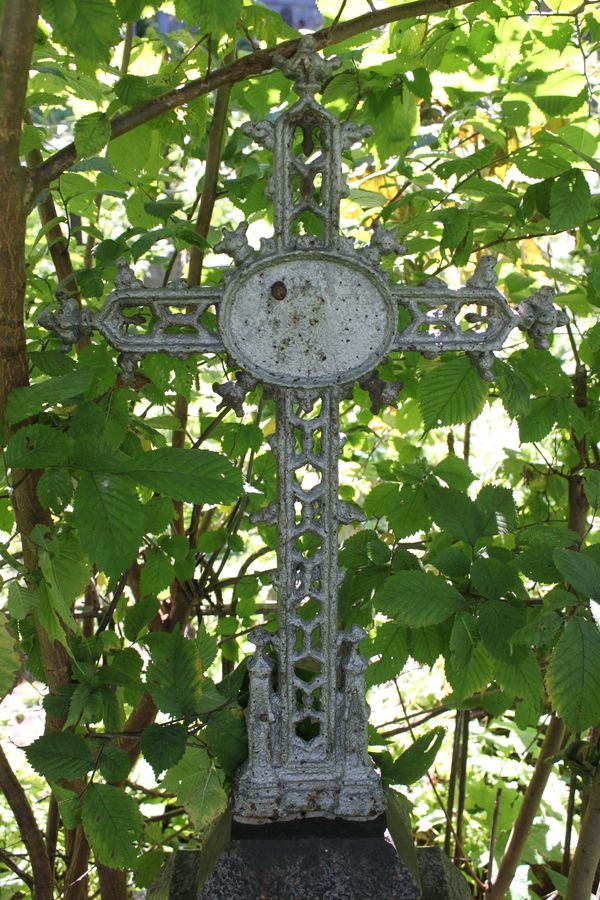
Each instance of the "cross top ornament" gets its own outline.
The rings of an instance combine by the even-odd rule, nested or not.
[[[338,562],[338,527],[363,519],[361,512],[338,498],[339,403],[357,380],[370,394],[373,411],[395,402],[401,386],[379,380],[375,369],[391,351],[417,351],[430,358],[448,351],[465,351],[484,378],[491,379],[493,356],[515,326],[530,335],[537,347],[547,347],[549,334],[567,319],[552,303],[552,293],[544,287],[513,309],[496,287],[493,257],[482,257],[466,286],[454,291],[435,278],[419,286],[392,286],[380,268],[381,257],[406,251],[380,223],[375,225],[369,246],[359,248],[340,232],[340,202],[347,192],[342,173],[342,154],[371,130],[340,122],[314,98],[340,61],[319,56],[312,36],[304,36],[290,59],[274,54],[273,61],[293,82],[299,100],[274,118],[241,126],[244,132],[273,153],[273,173],[267,189],[274,206],[274,232],[256,252],[246,241],[246,222],[225,234],[215,249],[231,256],[235,264],[221,286],[188,288],[184,281],[161,290],[146,288],[121,262],[112,294],[98,312],[81,311],[75,301],[63,297],[59,310],[42,319],[68,345],[95,329],[122,354],[126,372],[146,353],[162,351],[175,356],[225,351],[238,370],[236,381],[213,385],[223,404],[242,414],[245,394],[261,382],[276,404],[276,431],[270,442],[277,461],[277,500],[253,518],[278,527],[277,566],[278,632],[254,629],[252,640],[257,650],[248,663],[250,686],[247,713],[249,755],[236,780],[233,809],[237,820],[254,823],[312,815],[367,820],[384,812],[383,791],[367,748],[368,707],[365,698],[365,660],[359,650],[362,628],[338,629],[337,594],[342,575]],[[217,330],[209,329],[204,314],[216,308]],[[399,310],[408,324],[398,330]]]

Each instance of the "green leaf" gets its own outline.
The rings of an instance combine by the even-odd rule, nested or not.
[[[165,223],[169,220],[174,213],[181,209],[183,205],[182,201],[168,200],[163,200],[159,201],[149,201],[144,203],[144,211],[154,218],[160,219]]]
[[[550,222],[556,228],[566,230],[580,226],[585,221],[591,201],[590,189],[583,173],[578,169],[572,169],[556,178],[552,186],[550,196]]]
[[[25,659],[8,624],[8,620],[4,612],[0,611],[0,702],[11,692],[20,679],[24,666]]]
[[[99,683],[134,688],[140,686],[143,663],[141,656],[134,648],[129,647],[110,654],[108,663],[97,670]]]
[[[474,561],[471,573],[471,585],[474,591],[489,600],[499,600],[518,589],[519,582],[514,568],[494,558],[487,558],[479,557]]]
[[[100,862],[110,868],[131,868],[135,865],[138,854],[135,844],[141,833],[142,827],[142,820],[137,801],[122,789],[109,785],[92,783],[88,785],[83,796],[82,819],[85,832],[91,847]]]
[[[585,488],[585,493],[591,507],[595,510],[600,509],[600,471],[591,469],[585,469],[583,473]]]
[[[428,488],[429,510],[435,523],[442,529],[458,539],[473,545],[484,532],[484,522],[482,513],[475,502],[462,492],[431,485]]]
[[[143,453],[119,465],[118,471],[149,487],[174,499],[187,501],[198,504],[231,503],[240,497],[243,487],[243,479],[241,473],[224,457],[212,451],[171,448],[163,448]]]
[[[36,606],[38,602],[37,592],[31,588],[20,584],[16,581],[12,581],[8,587],[8,595],[7,608],[12,618],[19,621],[25,618]]]
[[[57,377],[47,379],[25,387],[13,389],[8,398],[6,417],[9,424],[15,424],[38,413],[48,404],[65,403],[83,395],[90,386],[93,376],[93,372],[85,368],[79,368],[74,371]]]
[[[414,783],[428,773],[441,747],[447,730],[442,727],[436,727],[416,740],[413,744],[396,759],[393,766],[393,779],[392,783],[409,785]]]
[[[83,555],[80,544],[75,534],[71,533],[57,535],[48,545],[48,549],[41,552],[39,557],[40,567],[45,584],[48,597],[53,609],[67,626],[75,627],[71,609],[73,603],[83,592],[88,583],[90,575],[90,567]]]
[[[83,548],[97,565],[111,576],[118,575],[129,567],[138,549],[143,534],[144,522],[143,510],[132,484],[125,478],[109,474],[84,474],[76,490],[74,500],[74,517]]]
[[[108,62],[112,46],[118,44],[120,39],[118,23],[113,7],[109,0],[44,0],[42,14],[53,27],[53,37],[69,49],[85,58],[94,62]]]
[[[444,621],[464,606],[464,599],[458,591],[441,578],[428,573],[416,571],[404,571],[388,578],[376,595],[375,600],[376,606],[400,624],[411,627],[419,627],[431,625]]]
[[[162,783],[164,789],[176,794],[178,802],[182,804],[190,816],[197,829],[206,829],[223,811],[227,805],[227,795],[222,785],[222,780],[214,766],[208,752],[201,748],[195,747],[188,749],[183,757],[168,773]]]
[[[209,32],[216,38],[220,35],[226,33],[231,35],[235,33],[237,21],[241,14],[242,8],[242,0],[176,0],[175,5],[177,15],[184,19],[188,26],[197,26],[202,33]]]
[[[145,627],[151,622],[158,613],[159,603],[157,599],[151,596],[147,596],[136,602],[131,606],[127,608],[124,619],[124,633],[126,638],[130,641],[137,641]]]
[[[196,644],[199,658],[200,668],[202,672],[206,672],[215,660],[218,652],[218,646],[216,637],[206,631],[204,621],[202,621],[198,630],[196,637]]]
[[[69,436],[55,428],[40,424],[33,424],[21,428],[11,439],[6,449],[6,462],[9,467],[14,468],[41,469],[49,466],[62,465],[69,461],[73,441]]]
[[[221,767],[228,775],[233,776],[236,770],[246,758],[248,751],[246,728],[244,713],[240,706],[235,706],[224,710],[219,710],[211,714],[203,733],[203,737],[212,753]]]
[[[518,519],[514,498],[511,490],[502,486],[490,484],[481,489],[477,497],[476,504],[482,515],[483,525],[483,533],[487,535],[503,534],[516,531]]]
[[[124,750],[115,746],[104,746],[101,750],[99,757],[99,769],[104,779],[108,782],[117,783],[125,780],[130,772],[131,766],[131,762],[128,753]]]
[[[152,548],[146,553],[143,566],[141,572],[140,585],[140,589],[143,596],[149,595],[156,596],[163,590],[167,588],[173,581],[175,577],[173,563],[160,549]]]
[[[382,684],[396,678],[401,672],[408,658],[408,649],[405,629],[401,626],[391,622],[379,624],[374,635],[362,643],[362,651],[367,658],[371,660],[366,673],[366,682],[369,687],[378,684]]]
[[[67,506],[71,499],[73,494],[73,481],[70,472],[64,468],[56,467],[58,468],[49,468],[44,471],[37,482],[36,491],[40,503],[45,507],[57,512],[61,511]]]
[[[111,136],[111,127],[109,118],[105,113],[95,112],[78,119],[75,124],[74,135],[77,154],[78,158],[91,157],[107,145]]]
[[[421,486],[401,486],[393,482],[385,482],[374,487],[364,502],[364,508],[367,515],[379,518],[385,516],[397,539],[401,539],[424,529],[429,525],[429,518],[425,502],[425,493]]]
[[[134,22],[141,17],[143,11],[147,4],[147,0],[116,0],[116,6],[117,12],[122,22],[127,23]]]
[[[488,387],[465,356],[459,356],[444,361],[427,370],[419,382],[418,391],[418,401],[424,425],[426,429],[468,422],[475,418],[483,408],[488,391]]]
[[[600,600],[600,567],[591,557],[586,554],[560,548],[553,551],[553,559],[556,566],[565,579],[580,593],[592,599]]]
[[[94,763],[91,752],[84,738],[79,735],[69,731],[50,733],[43,735],[27,747],[25,751],[28,761],[36,771],[50,781],[68,780],[80,778],[92,769]]]
[[[512,603],[504,603],[497,600],[488,600],[481,603],[479,609],[479,626],[482,640],[488,651],[497,659],[510,661],[512,657],[511,639],[513,635],[525,625],[526,617],[525,608]]]
[[[197,653],[194,642],[185,638],[179,628],[169,633],[154,633],[147,636],[146,641],[152,658],[147,671],[147,689],[160,710],[173,716],[191,718],[196,714],[199,689],[199,669]]]
[[[466,491],[475,479],[475,476],[471,470],[467,462],[457,455],[452,453],[435,466],[433,471],[436,476],[446,482],[449,488],[461,491]]]
[[[572,732],[582,731],[600,722],[600,631],[598,627],[580,616],[576,616],[569,620],[553,652],[547,672],[546,679],[547,688],[554,708]]]
[[[178,763],[184,754],[187,738],[187,729],[182,723],[164,724],[153,723],[144,729],[141,739],[141,752],[153,769],[157,780],[163,772]]]

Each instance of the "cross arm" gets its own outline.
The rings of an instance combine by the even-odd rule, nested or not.
[[[57,312],[47,312],[40,316],[40,323],[60,336],[66,348],[96,329],[110,345],[126,354],[138,357],[151,352],[165,352],[171,355],[184,357],[194,353],[219,352],[224,349],[219,333],[210,331],[201,320],[205,312],[219,303],[222,293],[221,287],[204,286],[189,288],[183,280],[165,288],[147,288],[136,278],[123,261],[119,260],[115,288],[101,309],[96,312],[81,308],[77,299],[59,294],[60,304]]]
[[[518,328],[530,335],[538,348],[547,348],[549,336],[555,328],[568,322],[566,314],[552,303],[553,291],[545,286],[513,308],[496,287],[496,278],[493,269],[494,257],[484,257],[479,262],[474,274],[465,286],[453,291],[439,279],[430,279],[420,286],[405,286],[394,288],[393,295],[400,309],[405,310],[410,318],[405,327],[396,334],[393,345],[394,350],[419,352],[428,357],[434,357],[448,351],[466,351],[483,377],[492,380],[493,351],[501,349],[511,331]]]

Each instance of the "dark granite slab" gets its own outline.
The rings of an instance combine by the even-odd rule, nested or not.
[[[372,822],[360,823],[323,819],[301,820],[264,826],[233,825],[230,839],[225,848],[215,845],[202,851],[179,850],[147,892],[147,900],[465,900],[471,896],[467,883],[438,848],[423,848],[409,854],[408,866],[399,854],[385,831],[385,817]],[[220,830],[220,843],[227,831]]]

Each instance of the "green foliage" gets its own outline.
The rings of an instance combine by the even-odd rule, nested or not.
[[[176,723],[161,725],[152,723],[144,731],[141,738],[141,750],[145,758],[153,768],[157,780],[163,772],[176,764],[184,755],[187,738],[187,729],[182,723]]]
[[[580,731],[595,724],[600,718],[600,631],[596,625],[579,616],[569,620],[554,650],[547,672],[547,685],[554,706],[569,728],[574,732]]]
[[[137,857],[136,843],[142,830],[142,821],[137,802],[122,789],[104,784],[91,783],[87,786],[82,803],[82,819],[85,832],[91,846],[99,861],[109,868],[134,867]]]
[[[203,254],[202,282],[221,284],[220,259],[211,254],[222,227],[248,221],[259,237],[272,229],[270,150],[250,144],[237,126],[294,100],[288,81],[276,70],[232,85],[210,228],[201,236],[195,225],[215,107],[215,94],[202,95],[111,140],[111,121],[171,91],[192,85],[258,44],[263,49],[297,35],[274,10],[242,0],[178,0],[169,6],[132,0],[44,0],[31,69],[21,153],[36,149],[46,158],[73,139],[77,161],[40,195],[57,209],[51,224],[32,211],[27,225],[25,321],[30,382],[9,395],[0,508],[0,695],[29,673],[61,731],[43,735],[23,754],[23,777],[41,827],[51,791],[66,829],[83,823],[92,847],[90,891],[97,890],[94,861],[125,868],[136,887],[145,887],[168,851],[203,840],[227,805],[234,772],[245,756],[246,640],[256,624],[278,625],[274,602],[275,530],[250,518],[275,498],[276,470],[267,440],[275,430],[273,400],[256,388],[246,398],[243,419],[217,406],[212,384],[234,379],[235,369],[225,356],[182,359],[152,353],[126,384],[115,355],[99,336],[67,353],[39,323],[61,282],[47,243],[58,226],[74,269],[84,311],[99,309],[114,286],[117,260],[124,257],[148,285],[183,277],[193,247]],[[590,72],[600,37],[596,11],[555,0],[541,16],[527,3],[511,0],[403,19],[334,46],[342,64],[325,87],[324,103],[339,120],[374,127],[372,139],[344,151],[350,191],[341,208],[344,231],[362,245],[376,220],[408,246],[405,256],[383,262],[392,284],[420,285],[430,275],[460,287],[484,253],[497,253],[498,287],[514,308],[544,283],[552,285],[571,320],[542,351],[516,329],[493,364],[494,381],[485,384],[465,354],[432,359],[391,351],[379,375],[403,384],[399,403],[373,416],[366,391],[342,401],[340,495],[368,516],[367,528],[341,527],[340,627],[363,626],[374,743],[385,779],[407,787],[427,839],[442,844],[445,823],[424,775],[435,759],[439,791],[446,801],[453,746],[441,727],[470,710],[470,752],[460,855],[470,858],[483,882],[498,778],[505,782],[497,819],[496,868],[535,758],[535,737],[554,710],[582,737],[585,759],[592,758],[584,729],[598,724],[600,557],[591,514],[600,508],[598,459],[600,371],[597,124],[589,113],[595,101],[581,69],[583,53]],[[546,839],[564,830],[564,789],[572,771],[558,761],[544,814],[556,827],[533,826],[531,842],[537,862],[562,855]],[[149,770],[130,766],[131,718],[148,715],[134,730],[158,784],[148,793]],[[359,2],[319,1],[327,23],[368,12]],[[49,693],[45,656],[56,644],[68,675]],[[156,11],[172,12],[183,25],[165,34],[158,26]],[[64,890],[62,828],[57,851],[57,894]],[[406,750],[407,722],[395,688],[401,689],[416,739]],[[459,328],[477,328],[482,308],[472,305]],[[14,511],[37,522],[32,532],[19,534]],[[590,506],[586,523],[573,503],[583,489]],[[135,23],[130,59],[124,51],[125,23]],[[156,804],[162,822],[137,812],[141,803]],[[586,790],[589,763],[577,770],[577,790]],[[17,844],[15,827],[6,825],[6,850]],[[391,817],[408,815],[395,795]],[[127,328],[148,328],[151,311]],[[75,793],[62,784],[64,779],[81,780]],[[17,865],[29,866],[19,847]]]
[[[81,736],[69,731],[45,734],[28,746],[26,751],[28,760],[34,769],[50,781],[66,780],[80,778],[93,768],[93,758],[87,743]]]
[[[438,727],[420,737],[394,761],[391,778],[391,783],[408,785],[414,783],[424,776],[431,767],[440,749],[446,733],[444,728]]]

